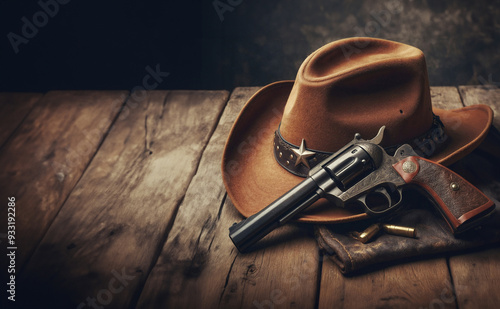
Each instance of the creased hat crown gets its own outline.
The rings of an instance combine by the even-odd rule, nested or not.
[[[359,37],[332,42],[313,53],[303,62],[299,70],[293,87],[285,107],[280,129],[282,137],[292,144],[299,145],[302,139],[306,140],[308,148],[330,152],[336,151],[352,139],[355,133],[368,137],[374,136],[383,124],[387,127],[382,145],[387,146],[400,144],[422,134],[431,127],[433,119],[429,85],[424,54],[417,48],[397,42],[371,39],[365,43]],[[357,48],[360,41],[364,44],[363,48]]]

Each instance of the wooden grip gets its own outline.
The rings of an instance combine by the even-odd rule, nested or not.
[[[453,233],[459,233],[475,225],[479,219],[483,218],[487,214],[491,213],[495,206],[493,202],[478,189],[456,173],[441,165],[420,157],[408,157],[395,164],[394,167],[406,182],[417,185],[426,191],[432,198],[438,207],[440,212],[447,221]]]

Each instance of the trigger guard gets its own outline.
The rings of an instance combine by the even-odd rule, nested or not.
[[[398,208],[398,207],[401,203],[403,199],[402,196],[402,188],[396,188],[395,192],[399,193],[398,194],[398,201],[394,204],[392,204],[393,200],[391,196],[387,191],[388,190],[384,187],[381,187],[377,188],[371,192],[358,198],[358,201],[362,204],[364,208],[366,213],[371,216],[378,216],[383,215]],[[378,193],[383,195],[386,199],[390,206],[386,209],[381,211],[375,211],[370,208],[367,204],[366,201],[366,197],[372,193]]]

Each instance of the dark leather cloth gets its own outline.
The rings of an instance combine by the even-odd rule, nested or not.
[[[371,242],[364,244],[349,236],[352,231],[362,231],[371,224],[364,222],[339,225],[320,225],[315,228],[315,233],[318,244],[331,259],[337,263],[344,275],[365,269],[370,266],[379,267],[384,265],[397,263],[412,257],[430,256],[446,252],[456,252],[485,246],[500,243],[500,186],[500,167],[498,163],[500,159],[500,132],[492,126],[490,132],[479,148],[452,166],[453,170],[464,177],[490,197],[496,203],[496,209],[492,216],[483,222],[480,228],[464,232],[461,236],[454,237],[445,221],[430,202],[423,196],[416,192],[410,192],[407,201],[411,201],[408,211],[400,214],[387,223],[417,228],[417,239],[385,234],[382,230]]]
[[[428,202],[423,205],[417,206],[389,221],[392,224],[413,227],[417,229],[417,238],[408,238],[400,236],[390,235],[382,231],[374,237],[372,241],[364,244],[350,236],[353,230],[361,231],[370,225],[368,222],[355,224],[333,225],[320,225],[315,228],[315,235],[320,248],[338,265],[344,274],[349,274],[377,264],[385,265],[402,261],[411,257],[435,255],[439,253],[465,250],[500,242],[500,215],[498,209],[477,228],[468,231],[459,236],[453,236],[447,224],[432,207]]]

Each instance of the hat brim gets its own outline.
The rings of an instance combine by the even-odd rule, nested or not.
[[[223,180],[229,196],[235,207],[243,216],[247,217],[256,213],[288,191],[304,179],[290,173],[281,167],[275,160],[272,147],[274,132],[278,128],[284,108],[293,85],[294,81],[282,81],[265,86],[253,95],[246,104],[235,121],[225,146],[222,162]],[[439,116],[444,125],[448,138],[444,147],[435,155],[428,159],[445,165],[450,165],[466,155],[479,145],[486,135],[492,123],[493,115],[491,108],[482,104],[451,110],[433,109],[434,113]],[[366,218],[366,214],[359,208],[341,208],[333,206],[325,199],[321,199],[301,213],[297,220],[303,222],[326,223],[336,223],[354,221]]]

